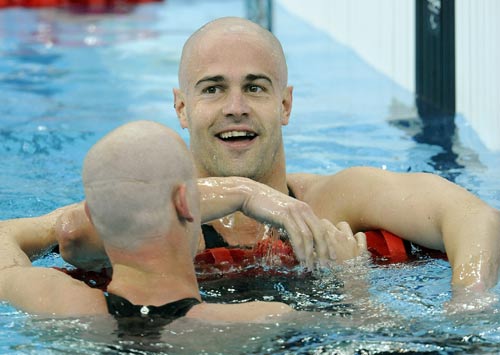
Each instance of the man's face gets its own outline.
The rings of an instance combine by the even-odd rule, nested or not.
[[[265,42],[251,35],[242,33],[227,33],[223,35],[205,35],[189,53],[184,77],[180,79],[182,83],[182,92],[175,90],[177,110],[182,127],[189,129],[191,150],[200,176],[243,176],[258,180],[266,179],[276,168],[283,156],[281,126],[287,124],[291,107],[291,87],[286,88],[281,68],[272,48]]]

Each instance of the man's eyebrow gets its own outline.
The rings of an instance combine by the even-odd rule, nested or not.
[[[263,74],[249,74],[244,78],[248,81],[255,81],[261,79],[268,81],[272,86],[273,83],[271,79],[271,78]]]
[[[199,85],[204,82],[221,82],[225,81],[225,78],[221,75],[217,75],[213,76],[208,76],[204,77],[198,81],[196,82],[195,87]]]

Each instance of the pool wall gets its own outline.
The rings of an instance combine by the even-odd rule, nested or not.
[[[463,115],[479,136],[482,142],[489,150],[500,152],[500,111],[496,105],[500,100],[500,68],[496,63],[500,62],[500,24],[497,20],[500,15],[500,2],[493,0],[474,1],[470,0],[459,0],[452,2],[445,0],[381,0],[377,1],[349,0],[314,0],[307,3],[299,0],[276,0],[279,4],[327,33],[340,42],[349,46],[361,56],[367,63],[411,92],[416,92],[416,6],[424,6],[430,16],[424,20],[433,21],[432,14],[437,13],[448,4],[452,4],[454,17],[455,85],[455,107],[458,114]],[[442,67],[446,68],[454,64],[445,62]],[[439,80],[444,85],[449,80]],[[446,94],[446,87],[442,93]]]

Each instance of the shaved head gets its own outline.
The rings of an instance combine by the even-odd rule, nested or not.
[[[232,17],[226,17],[217,19],[206,24],[191,35],[184,45],[179,68],[179,84],[181,90],[187,90],[187,79],[189,75],[189,71],[194,69],[190,64],[198,59],[199,54],[204,54],[203,47],[209,45],[212,41],[217,42],[222,42],[227,41],[229,37],[234,37],[241,41],[251,41],[265,48],[270,60],[274,61],[279,71],[279,77],[280,85],[283,89],[287,84],[288,77],[286,61],[282,47],[279,41],[271,32],[255,23],[244,18]]]
[[[138,121],[121,126],[107,135],[94,145],[85,158],[82,175],[87,203],[93,223],[104,242],[118,248],[133,248],[150,239],[160,237],[168,232],[171,219],[176,217],[171,201],[173,189],[184,183],[195,186],[194,168],[186,146],[180,137],[173,131],[161,124],[149,121]]]

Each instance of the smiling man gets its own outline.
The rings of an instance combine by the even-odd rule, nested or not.
[[[179,71],[179,88],[174,90],[176,111],[182,127],[189,129],[191,150],[200,177],[243,176],[264,184],[307,203],[319,217],[335,223],[346,221],[354,232],[375,229],[388,230],[408,240],[429,248],[446,251],[453,270],[452,283],[458,287],[469,287],[479,290],[487,289],[497,283],[500,251],[500,213],[462,188],[435,175],[427,174],[400,174],[367,167],[350,168],[331,176],[322,176],[310,174],[286,174],[285,156],[282,138],[282,127],[288,124],[292,106],[292,87],[287,84],[287,66],[281,45],[274,35],[250,21],[239,18],[223,18],[208,23],[192,35],[184,45]],[[253,244],[262,231],[262,225],[241,214],[234,214],[228,224],[226,219],[213,221],[211,233],[205,232],[205,243],[215,246],[206,234],[216,234],[221,246],[230,245]]]
[[[243,176],[262,183],[289,195],[284,175],[285,169],[285,155],[280,127],[287,124],[291,113],[292,88],[287,86],[287,69],[281,45],[273,35],[248,21],[234,18],[228,18],[211,23],[194,33],[184,46],[179,71],[180,89],[174,89],[176,110],[182,127],[189,129],[191,150],[195,155],[195,163],[200,177],[229,176]],[[262,227],[237,214],[231,224],[216,222],[217,230],[226,229],[224,239],[232,245],[251,244],[262,234]],[[241,227],[233,228],[234,223]]]

